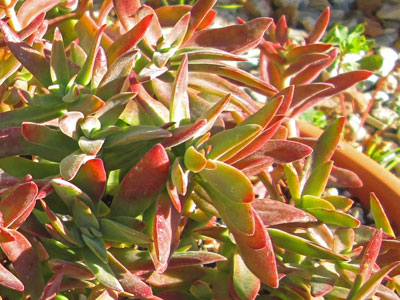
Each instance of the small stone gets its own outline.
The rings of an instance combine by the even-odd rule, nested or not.
[[[373,16],[376,11],[379,10],[382,4],[382,0],[357,0],[357,7],[359,11],[363,12],[364,15],[369,16]]]
[[[245,8],[253,15],[257,17],[268,17],[272,16],[273,12],[269,1],[267,0],[248,0],[244,2],[244,4]]]
[[[384,3],[381,9],[377,12],[377,16],[382,19],[399,20],[400,20],[400,4],[390,5],[392,4]]]
[[[310,11],[298,11],[298,15],[299,23],[303,26],[306,31],[310,32],[313,28],[314,25],[318,18],[320,14],[321,13],[313,10],[308,10]]]
[[[394,67],[399,57],[398,53],[392,48],[390,47],[382,47],[378,50],[380,55],[383,59],[383,61],[381,69],[381,73],[383,76],[387,76],[391,71]]]
[[[328,7],[330,7],[330,4],[328,0],[310,0],[310,7],[318,10],[322,12],[324,10]]]
[[[348,122],[350,128],[353,136],[353,138],[355,134],[355,140],[358,141],[364,140],[365,136],[367,135],[367,131],[362,127],[360,127],[361,121],[360,117],[354,114],[350,116]]]
[[[340,9],[346,11],[346,12],[350,10],[351,6],[357,1],[355,0],[331,0],[330,2],[335,9]]]
[[[274,0],[274,5],[278,7],[278,8],[292,6],[296,8],[297,8],[301,5],[303,5],[303,2],[308,2],[308,0]]]
[[[399,117],[399,116],[396,112],[389,108],[385,107],[380,107],[372,110],[371,113],[374,117],[383,122],[389,125],[394,123]]]
[[[339,192],[337,188],[331,187],[332,188],[328,188],[326,189],[324,194],[326,195],[324,196],[338,196],[339,194]]]
[[[363,20],[366,24],[365,31],[365,35],[374,37],[375,36],[384,34],[384,30],[381,24],[378,22],[372,19],[373,18],[364,17]]]
[[[335,23],[337,23],[341,21],[345,18],[345,11],[340,9],[331,9],[331,17],[330,22],[334,24]]]
[[[376,36],[375,39],[377,45],[381,45],[383,46],[390,47],[395,43],[398,38],[398,33],[396,29],[392,28],[388,28],[384,30],[384,34],[379,36]]]
[[[286,18],[286,20],[289,27],[296,27],[298,22],[298,10],[296,7],[292,6],[288,6],[286,7],[282,7],[278,9],[275,11],[275,15],[276,19],[279,19],[283,14]]]

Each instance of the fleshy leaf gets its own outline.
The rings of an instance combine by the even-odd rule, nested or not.
[[[61,266],[50,279],[47,283],[40,298],[40,300],[47,300],[54,299],[56,296],[58,291],[59,291],[64,274],[63,268]]]
[[[106,264],[87,248],[83,248],[82,253],[83,251],[83,257],[86,264],[92,273],[100,283],[109,288],[119,291],[124,291],[121,285],[115,276],[110,266]]]
[[[203,131],[207,124],[206,120],[202,119],[193,124],[184,125],[180,127],[173,130],[172,135],[172,136],[165,139],[162,143],[162,145],[166,148],[170,148],[176,146],[185,142],[197,136]]]
[[[24,122],[21,129],[23,135],[26,140],[32,143],[39,144],[51,149],[51,148],[56,149],[62,145],[64,149],[68,149],[68,151],[73,151],[77,149],[77,145],[75,141],[62,133],[62,132],[58,130],[52,129],[44,125],[39,124],[30,122]]]
[[[88,56],[85,61],[80,71],[79,71],[75,80],[75,82],[84,86],[86,86],[90,81],[92,77],[93,71],[93,67],[95,63],[96,56],[100,45],[101,40],[105,27],[105,25],[104,25],[98,29],[95,36],[94,37]]]
[[[141,5],[139,0],[113,0],[113,3],[117,14],[119,19],[126,30],[128,30],[132,28],[134,23],[132,17],[134,15]]]
[[[330,260],[337,261],[347,261],[349,258],[336,253],[329,249],[322,247],[307,240],[301,237],[293,235],[281,230],[277,229],[269,228],[268,231],[274,244],[279,247],[290,250],[296,253],[310,257]]]
[[[150,255],[148,251],[142,251],[131,248],[112,248],[110,251],[124,266],[133,272],[140,270],[154,270],[154,266],[151,259]],[[168,265],[168,268],[172,268],[196,265],[207,264],[213,263],[219,261],[226,261],[225,257],[219,254],[211,252],[201,251],[185,251],[183,252],[174,252],[170,258]]]
[[[4,222],[3,226],[8,227],[12,225],[29,207],[31,207],[33,202],[35,202],[38,191],[38,187],[34,182],[30,181],[21,184],[12,189],[10,193],[6,197],[1,200],[0,204],[0,208]]]
[[[185,42],[191,38],[193,34],[198,28],[204,19],[217,1],[218,0],[204,0],[202,1],[196,1],[194,5],[191,7],[190,12],[191,17],[190,20],[188,28],[184,39],[183,42]]]
[[[302,202],[301,204],[302,208],[306,209],[306,210],[310,208],[320,208],[334,210],[335,208],[335,206],[328,201],[319,197],[310,195],[304,195],[302,198]]]
[[[48,61],[39,52],[20,40],[18,36],[5,22],[0,20],[0,27],[3,33],[6,42],[9,48],[14,55],[21,63],[25,67],[30,71],[35,78],[46,87],[50,86],[52,82],[50,74],[50,65]]]
[[[226,65],[213,63],[190,63],[189,66],[189,72],[206,72],[219,75],[238,82],[245,86],[250,88],[260,93],[269,97],[275,95],[278,91],[276,88],[246,72],[236,68],[231,67]],[[175,65],[171,67],[176,68]]]
[[[60,268],[62,268],[64,272],[65,275],[74,278],[86,280],[90,280],[95,279],[93,275],[83,264],[79,263],[75,263],[59,259],[52,259],[48,261],[48,265],[51,270],[55,271]]]
[[[281,201],[266,199],[256,199],[252,204],[252,206],[257,212],[262,221],[265,226],[271,226],[280,224],[293,223],[302,223],[315,222],[318,220],[308,213],[303,210],[294,207],[294,206],[283,203]]]
[[[222,28],[202,30],[195,33],[185,46],[190,47],[194,46],[201,47],[209,47],[214,48],[235,54],[241,54],[255,47],[262,37],[264,33],[268,28],[273,20],[269,18],[256,18],[244,24],[227,26]]]
[[[24,177],[26,174],[30,174],[34,179],[41,179],[50,176],[56,176],[59,172],[59,168],[57,163],[47,162],[36,162],[29,159],[24,158],[20,156],[13,156],[0,159],[0,168],[4,171],[13,176],[20,178]]]
[[[49,0],[41,1],[29,0],[24,2],[18,10],[17,15],[18,20],[20,23],[22,28],[26,27],[27,25],[39,15],[44,12],[48,11],[58,4],[61,0]]]
[[[119,192],[111,204],[111,215],[116,216],[135,216],[143,212],[152,202],[152,198],[156,196],[165,184],[168,177],[169,169],[169,160],[168,155],[163,145],[157,144],[151,150],[147,152],[135,166],[131,168],[122,181]]]
[[[203,154],[197,150],[192,146],[185,151],[184,158],[184,163],[186,168],[191,171],[197,173],[204,169],[207,164],[207,160]]]
[[[349,295],[347,299],[352,300],[357,300],[368,299],[372,297],[375,293],[378,287],[378,286],[385,277],[389,273],[400,265],[400,262],[394,262],[384,267],[380,270],[373,274],[369,280],[363,284],[357,292],[351,296]]]
[[[308,44],[313,44],[319,41],[322,36],[324,33],[329,23],[330,15],[330,9],[328,6],[322,13],[317,20],[314,25],[306,40],[307,45]]]
[[[99,202],[105,190],[106,180],[106,172],[104,168],[104,165],[101,159],[95,158],[96,159],[89,160],[81,166],[73,181],[74,184],[80,188],[95,202]]]
[[[115,275],[118,279],[125,292],[131,294],[135,298],[148,299],[153,296],[152,290],[149,286],[144,283],[138,276],[132,273],[112,255],[113,254],[108,253],[109,264]]]
[[[249,179],[236,169],[227,164],[221,163],[223,162],[216,161],[217,168],[210,170],[205,169],[199,173],[203,180],[207,181],[210,186],[211,186],[225,197],[229,201],[241,203],[251,203],[254,199],[254,194],[253,187]]]
[[[241,255],[245,263],[250,270],[255,275],[265,284],[271,287],[276,288],[279,284],[279,280],[273,247],[273,245],[267,231],[266,231],[260,218],[254,210],[251,210],[251,213],[254,218],[255,227],[255,231],[253,235],[243,235],[242,233],[233,231],[233,234]],[[257,247],[253,246],[257,245]]]
[[[348,214],[342,212],[324,208],[308,208],[307,211],[316,217],[321,221],[328,224],[333,224],[341,226],[348,227],[352,228],[357,227],[360,225],[360,221],[357,219]]]
[[[321,164],[326,162],[330,160],[333,154],[336,149],[337,144],[339,143],[340,135],[343,129],[345,120],[344,118],[339,118],[328,126],[328,127],[320,137],[314,147],[314,150],[312,156],[312,165],[314,169]]]
[[[67,156],[63,159],[61,161],[59,167],[60,165],[60,174],[64,179],[68,181],[74,178],[77,173],[82,165],[90,158],[87,154],[77,151]]]
[[[142,233],[124,225],[109,219],[100,219],[99,224],[100,222],[100,230],[103,236],[102,238],[107,241],[113,241],[121,243],[125,243],[144,244],[151,243],[152,241],[148,236]]]
[[[53,81],[61,85],[66,86],[70,79],[69,72],[67,64],[67,58],[66,58],[64,45],[62,37],[60,30],[57,27],[54,32],[54,36],[51,55],[50,65],[54,73],[55,77]]]
[[[232,279],[234,291],[233,291],[236,296],[240,299],[245,300],[251,300],[255,299],[258,294],[260,287],[260,281],[247,267],[244,262],[242,258],[239,254],[235,254],[233,260],[233,270]]]
[[[167,269],[168,265],[168,261],[170,256],[170,252],[172,239],[173,234],[171,226],[171,211],[173,208],[172,204],[167,194],[164,192],[159,194],[156,203],[156,208],[154,220],[153,230],[155,257],[153,257],[153,261],[155,268],[157,272],[162,273]]]
[[[170,121],[175,123],[174,127],[179,127],[180,123],[185,120],[190,118],[190,114],[189,101],[187,93],[188,79],[188,60],[187,56],[184,56],[177,72],[176,77],[174,81],[173,88],[173,92],[171,96],[170,105]]]
[[[69,182],[59,178],[51,179],[51,183],[54,189],[59,196],[71,210],[76,197],[84,201],[86,205],[87,205],[92,208],[93,208],[92,202],[91,200],[83,191],[73,184]]]
[[[15,270],[18,276],[21,280],[24,286],[24,295],[30,295],[34,299],[38,299],[40,296],[45,285],[41,270],[40,262],[30,242],[20,233],[14,230],[9,230],[15,239],[14,241],[0,244],[1,248],[5,254],[12,263]]]
[[[135,142],[148,140],[166,137],[170,137],[171,133],[163,129],[157,127],[144,125],[137,126],[131,126],[120,130],[114,134],[109,135],[106,139],[106,141],[103,147],[104,149],[111,148],[122,147],[131,144]]]
[[[225,130],[218,133],[211,137],[207,142],[206,147],[211,146],[211,151],[206,155],[208,159],[217,159],[224,155],[233,150],[240,151],[244,147],[246,142],[248,143],[256,137],[262,130],[261,126],[254,124],[247,124],[249,125],[238,126],[234,128]]]
[[[395,238],[395,234],[390,224],[390,222],[386,215],[382,206],[380,202],[374,193],[371,193],[370,198],[370,206],[373,217],[375,222],[376,228],[381,229],[386,233],[391,235]]]
[[[311,195],[316,196],[318,197],[322,195],[323,191],[324,191],[329,178],[329,175],[333,165],[333,161],[328,161],[326,162],[321,164],[315,168],[305,184],[302,193],[302,195]]]
[[[122,87],[133,66],[135,61],[134,57],[138,54],[138,50],[131,50],[117,58],[115,62],[111,64],[106,73],[102,79],[96,91],[96,95],[105,101],[117,94],[120,93]]]
[[[137,44],[144,36],[152,21],[154,15],[148,15],[142,19],[142,20],[126,33],[118,38],[107,50],[108,63],[111,65],[117,60],[117,58],[121,56],[134,48]]]
[[[24,286],[22,282],[12,273],[8,270],[1,264],[0,265],[0,285],[2,285],[8,288],[19,291],[23,291],[24,290]]]
[[[59,127],[62,133],[74,139],[74,140],[78,140],[79,136],[80,136],[79,131],[78,123],[80,119],[83,119],[84,117],[83,113],[75,111],[70,111],[72,112],[68,112],[61,117],[59,119]]]

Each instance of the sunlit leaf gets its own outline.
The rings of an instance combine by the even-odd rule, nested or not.
[[[371,193],[370,198],[370,205],[372,214],[375,222],[376,228],[381,229],[388,234],[393,235],[391,236],[395,237],[395,234],[390,224],[390,222],[386,215],[382,206],[380,202],[374,193]]]
[[[110,266],[106,264],[96,256],[93,252],[84,247],[82,251],[84,260],[87,266],[99,282],[105,286],[118,291],[124,291],[121,285],[115,276]]]

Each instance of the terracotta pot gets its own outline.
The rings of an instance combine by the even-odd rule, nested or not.
[[[380,201],[389,219],[396,234],[400,234],[400,180],[393,174],[384,168],[371,158],[355,149],[348,143],[341,141],[332,158],[336,166],[348,169],[354,172],[359,176],[363,183],[363,187],[349,189],[352,194],[360,199],[362,204],[369,208],[369,203],[370,193],[374,192]],[[310,137],[317,138],[322,134],[322,130],[304,121],[298,120],[298,125],[301,137]]]

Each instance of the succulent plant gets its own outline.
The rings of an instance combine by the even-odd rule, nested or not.
[[[0,12],[1,46],[0,180],[1,192],[0,245],[3,259],[0,268],[0,294],[6,299],[157,299],[308,299],[316,297],[331,299],[364,299],[374,294],[389,299],[397,299],[395,292],[381,283],[398,264],[396,256],[380,265],[376,263],[382,244],[388,253],[398,245],[393,232],[376,196],[371,198],[376,228],[363,225],[348,212],[354,201],[342,196],[327,196],[324,192],[329,179],[341,186],[361,184],[355,174],[333,166],[331,157],[339,141],[344,119],[336,120],[311,147],[287,134],[292,131],[290,120],[309,107],[368,77],[369,71],[355,71],[314,83],[323,69],[333,62],[336,54],[331,45],[318,43],[328,23],[329,9],[324,12],[303,45],[295,45],[288,37],[284,17],[275,24],[271,18],[261,18],[222,28],[209,28],[216,14],[212,8],[217,0],[199,0],[193,5],[166,6],[154,9],[137,1],[104,1],[97,12],[89,1],[26,1],[21,4],[3,0]],[[260,46],[260,79],[230,63],[243,61],[242,53]],[[264,103],[252,99],[247,90],[265,97]]]

